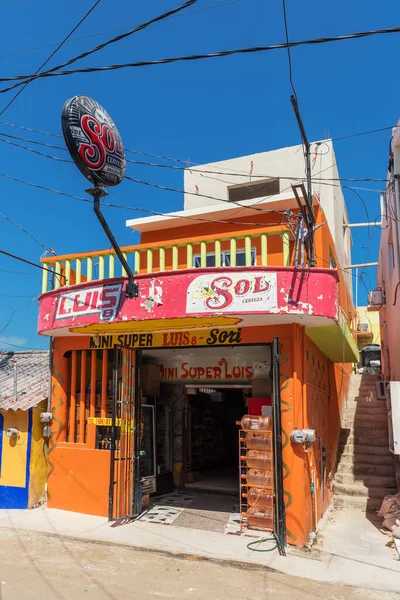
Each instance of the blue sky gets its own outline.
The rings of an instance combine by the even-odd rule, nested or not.
[[[297,144],[301,141],[291,106],[286,50],[162,66],[46,79],[31,83],[0,120],[61,134],[60,113],[65,100],[78,93],[92,96],[107,108],[116,123],[127,148],[203,163]],[[310,141],[323,138],[326,132],[333,137],[394,125],[400,115],[400,82],[393,69],[400,51],[400,34],[292,49],[293,73],[303,118]],[[284,42],[284,31],[281,0],[200,0],[183,15],[167,20],[80,62],[79,66],[94,66]],[[36,190],[0,177],[0,210],[37,237],[46,246],[63,253],[107,247],[107,241],[88,205],[43,191]],[[19,53],[19,51],[61,41],[94,2],[86,0],[24,0],[11,5],[12,0],[0,1],[0,13],[3,25],[0,52],[0,70],[3,78],[34,72],[54,47]],[[291,40],[344,34],[359,31],[397,26],[398,0],[338,0],[334,3],[287,0],[289,31]],[[46,348],[48,341],[36,334],[37,303],[30,300],[40,293],[42,272],[0,255],[0,331],[8,323],[12,311],[18,309],[0,337],[0,347],[11,349],[4,341],[33,348]],[[73,165],[57,163],[0,142],[0,172],[82,197],[88,184]],[[340,177],[386,178],[389,131],[335,142]],[[143,3],[103,0],[74,36],[78,37],[140,23],[179,4],[179,0],[157,0]],[[126,182],[111,191],[111,201],[161,211],[182,209],[183,196]],[[0,217],[1,248],[38,263],[42,251],[39,245]],[[184,176],[178,171],[131,165],[127,171],[132,177],[182,189]],[[372,227],[369,240],[367,229],[354,231],[353,263],[377,260],[379,230]],[[117,31],[67,43],[50,63],[51,67],[112,37]],[[133,213],[109,208],[105,213],[120,244],[136,243],[135,236],[124,225]],[[379,213],[379,183],[354,183],[366,204],[372,221]],[[354,192],[344,190],[352,222],[366,221],[365,210]],[[369,269],[364,279],[368,289],[375,284],[375,270]],[[29,134],[0,125],[0,132],[33,137]],[[366,303],[366,291],[360,282],[359,303]],[[0,107],[5,107],[11,93],[0,95]]]

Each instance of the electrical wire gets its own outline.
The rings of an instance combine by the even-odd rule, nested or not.
[[[236,55],[272,51],[292,47],[321,44],[362,38],[377,35],[391,34],[400,32],[400,27],[364,31],[340,36],[316,38],[266,46],[261,46],[219,51],[212,53],[187,55],[185,56],[171,57],[150,61],[140,61],[129,63],[123,63],[97,67],[91,67],[69,70],[58,70],[101,49],[110,43],[112,43],[139,30],[138,28],[122,36],[118,36],[96,48],[80,55],[63,64],[43,73],[23,75],[5,78],[0,78],[0,82],[5,82],[20,81],[9,88],[3,88],[0,93],[4,93],[9,91],[24,84],[24,80],[33,80],[50,77],[71,75],[79,73],[90,73],[117,70],[127,68],[134,68],[189,61],[203,60]],[[159,17],[140,27],[143,28],[161,18]],[[175,10],[181,10],[190,3],[186,3]],[[190,0],[191,3],[198,0]]]
[[[199,0],[188,0],[185,3],[173,9],[163,13],[145,22],[123,34],[121,34],[85,52],[80,54],[65,62],[52,68],[43,73],[36,72],[31,75],[17,76],[12,80],[28,79],[28,83],[40,77],[47,76],[54,74],[61,69],[102,50],[110,45],[121,41],[143,30],[156,23],[166,19],[175,14],[196,3]],[[101,1],[97,0],[95,7]],[[52,57],[58,49],[51,54]],[[51,57],[45,62],[47,63]]]
[[[25,272],[19,272],[5,269],[1,268],[0,267],[0,272],[3,272],[11,274],[20,275],[27,275],[31,276],[35,275],[35,273]]]
[[[21,226],[19,225],[10,218],[5,215],[5,214],[0,212],[0,216],[9,222],[14,226],[20,230],[32,239],[45,250],[51,252],[49,253],[54,253],[54,251],[43,244],[32,234],[30,233]]]
[[[15,147],[21,148],[28,151],[40,156],[41,156],[60,162],[69,163],[73,163],[73,161],[69,159],[65,159],[44,153],[29,147],[19,144],[19,143],[8,140],[2,139],[0,136],[0,143],[11,145]]]
[[[8,144],[31,152],[36,154],[56,161],[73,164],[73,160],[65,159],[52,155],[47,154],[17,143],[2,139],[3,135],[15,139],[20,140],[54,149],[58,149],[67,152],[68,150],[63,147],[30,140],[17,136],[13,136],[0,132],[0,143]],[[369,182],[386,183],[387,179],[361,178],[312,178],[322,185],[331,185],[327,182]],[[139,161],[126,159],[127,163],[160,168],[168,168],[174,170],[179,170],[184,171],[188,169],[188,166],[180,167],[174,165],[150,163],[143,161]],[[237,177],[243,177],[245,173],[226,173],[212,170],[200,169],[196,167],[192,169],[194,173],[205,174],[216,174]],[[252,174],[252,177],[272,179],[278,179],[282,177],[276,175],[256,174]],[[291,177],[286,175],[282,178],[295,181],[305,180],[305,178],[297,177]],[[244,182],[238,185],[254,190],[251,186],[251,182]],[[232,181],[217,180],[232,185]],[[218,200],[225,201],[218,198],[213,198]],[[266,187],[270,182],[268,180]],[[373,191],[380,191],[378,190],[370,190]]]
[[[364,131],[333,138],[329,138],[330,141],[338,141],[371,134],[373,133],[392,130],[400,126],[397,124],[386,127]],[[5,126],[48,136],[64,139],[62,135],[52,132],[48,132],[0,120],[0,124]],[[126,152],[130,152],[132,153],[171,161],[181,163],[187,168],[187,164],[183,160],[171,157],[164,156],[136,150],[128,149],[125,148]],[[232,169],[225,167],[220,167],[228,171]],[[31,140],[26,140],[32,142]]]
[[[2,254],[11,258],[15,259],[24,263],[35,267],[44,271],[48,271],[49,272],[53,275],[55,275],[54,271],[52,270],[37,264],[24,258],[17,255],[15,255],[4,250],[0,249],[0,254]],[[65,279],[65,275],[58,275],[58,277],[63,278]]]
[[[44,68],[55,54],[59,51],[69,38],[79,27],[87,18],[98,5],[101,0],[96,0],[96,1],[83,17],[80,20],[77,24],[68,34],[58,45],[57,47],[41,65],[36,71],[34,75],[35,76]],[[27,87],[34,77],[24,83],[24,84],[21,88],[8,103],[0,112],[1,117],[6,111],[15,101],[18,97],[25,89]]]
[[[102,202],[102,206],[113,208],[122,209],[130,211],[146,213],[155,216],[189,220],[207,223],[219,223],[233,225],[245,225],[255,227],[265,227],[265,224],[259,224],[252,222],[232,221],[217,219],[211,219],[181,215],[170,213],[163,213],[140,207],[132,207],[125,205],[121,205],[112,203]],[[42,190],[83,202],[88,204],[93,205],[93,201],[90,199],[77,196],[38,184],[30,182],[8,175],[4,173],[0,173],[0,176],[25,185]],[[279,214],[284,214],[285,211],[273,210],[275,211],[264,211]]]
[[[177,14],[171,16],[171,18],[181,17],[185,17],[189,15],[214,9],[219,8],[238,3],[244,0],[230,0],[230,1],[208,6]],[[89,34],[83,36],[70,38],[67,42],[68,43],[79,41],[102,35],[119,31],[123,31],[137,26],[135,23],[127,26],[115,28]],[[0,54],[0,59],[12,56],[20,55],[26,53],[38,50],[46,49],[58,45],[58,43],[51,43],[38,46],[32,48],[24,49],[4,54]],[[26,0],[18,0],[22,2]]]
[[[11,323],[14,315],[18,312],[22,311],[30,307],[33,303],[33,302],[37,300],[38,296],[36,296],[32,298],[32,300],[25,306],[20,308],[14,309],[11,313],[9,318],[7,322],[0,331],[1,335],[7,328]]]
[[[294,85],[293,78],[293,74],[291,56],[289,41],[288,25],[287,18],[286,4],[286,0],[282,0],[283,14],[284,20],[285,34],[287,49],[288,62],[289,70],[289,78],[291,87],[294,95],[297,100],[297,93]]]

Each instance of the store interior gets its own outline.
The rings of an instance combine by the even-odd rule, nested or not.
[[[239,491],[239,456],[238,423],[247,412],[246,399],[251,393],[251,388],[224,388],[220,389],[206,388],[188,388],[187,392],[188,412],[188,438],[186,464],[186,480],[185,487],[192,490],[223,493],[233,495],[237,495]]]
[[[156,496],[170,493],[178,489],[201,493],[239,497],[239,424],[243,416],[250,413],[262,415],[261,405],[271,405],[270,347],[250,346],[241,348],[189,348],[161,350],[147,350],[143,352],[142,379],[143,463],[147,466],[142,475],[153,484],[145,486],[145,490]],[[215,379],[206,375],[219,375]],[[175,466],[179,464],[179,477]]]

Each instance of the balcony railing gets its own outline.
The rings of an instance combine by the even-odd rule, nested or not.
[[[268,266],[269,262],[268,239],[275,238],[273,251],[274,255],[279,255],[280,266],[290,266],[290,230],[279,228],[270,228],[266,230],[243,232],[237,235],[204,236],[203,238],[187,238],[184,242],[173,241],[162,244],[156,243],[135,245],[122,248],[123,253],[135,274],[145,274],[186,269],[225,266]],[[113,250],[102,250],[92,252],[46,257],[41,260],[52,273],[43,270],[42,293],[65,286],[117,277],[126,275]]]

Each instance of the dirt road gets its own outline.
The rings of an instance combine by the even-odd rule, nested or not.
[[[312,581],[266,571],[241,569],[205,561],[186,560],[119,547],[67,540],[36,533],[0,529],[0,600],[141,600],[158,598],[204,600],[297,600],[301,598],[332,600],[400,600],[400,595],[356,589]]]

